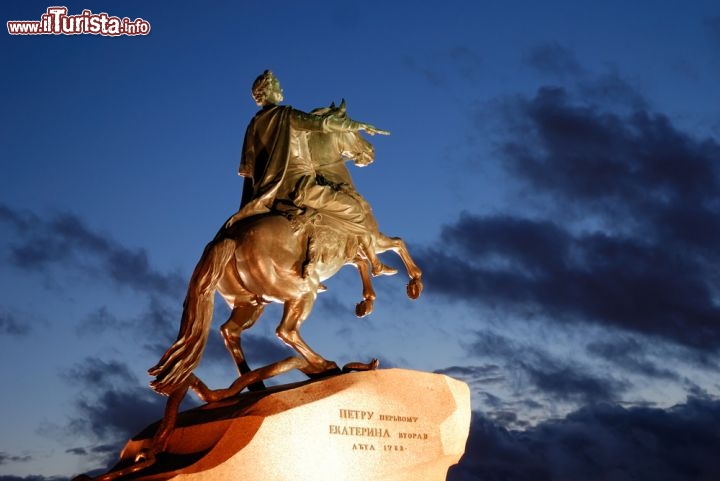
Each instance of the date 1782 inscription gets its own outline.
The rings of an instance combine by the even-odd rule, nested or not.
[[[420,418],[416,416],[377,413],[373,411],[350,409],[339,409],[336,424],[329,424],[329,434],[353,437],[352,451],[377,451],[408,452],[412,446],[406,441],[425,441],[429,439],[429,435],[425,432],[414,429]]]

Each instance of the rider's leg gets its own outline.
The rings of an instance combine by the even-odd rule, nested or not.
[[[329,186],[306,182],[298,192],[295,201],[298,205],[304,205],[314,208],[321,213],[326,213],[343,221],[351,228],[351,232],[366,234],[366,207],[355,197],[344,192],[336,190]],[[398,271],[383,264],[378,258],[370,243],[359,236],[362,254],[371,262],[373,276],[386,275],[393,275]],[[315,255],[312,240],[308,250],[308,260],[304,277],[314,263]]]
[[[322,213],[328,213],[351,224],[357,224],[360,229],[365,217],[365,212],[361,204],[352,196],[346,193],[334,189],[327,185],[319,185],[313,182],[305,182],[298,185],[303,187],[300,187],[296,190],[293,202],[300,207],[307,206],[315,209]]]
[[[391,268],[380,261],[375,251],[372,247],[370,242],[359,236],[359,249],[362,255],[366,257],[370,263],[372,268],[372,275],[375,277],[382,275],[393,275],[397,273],[397,269]]]

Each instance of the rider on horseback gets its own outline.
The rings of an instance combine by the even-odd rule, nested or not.
[[[365,230],[364,221],[367,213],[355,197],[335,188],[317,177],[310,153],[307,136],[311,132],[329,133],[365,131],[371,135],[388,133],[368,124],[333,115],[332,108],[322,115],[309,114],[288,106],[277,105],[283,100],[283,92],[277,79],[271,71],[267,70],[255,80],[252,89],[253,100],[262,108],[250,122],[245,135],[239,174],[245,177],[240,209],[227,223],[226,228],[238,220],[275,209],[280,205],[290,203],[299,209],[311,208],[334,217],[345,226],[344,233],[361,237]],[[396,270],[382,264],[371,247],[361,242],[361,254],[371,262],[373,275],[394,274]],[[304,276],[314,267],[316,254],[311,236]]]

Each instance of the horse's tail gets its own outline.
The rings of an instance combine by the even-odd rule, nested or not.
[[[209,334],[212,318],[215,289],[223,274],[226,265],[235,252],[235,241],[228,239],[216,239],[207,245],[191,277],[186,298],[184,302],[180,328],[177,339],[161,358],[157,364],[148,370],[149,375],[156,377],[150,384],[151,388],[160,394],[169,395],[177,388],[185,383],[200,361]]]

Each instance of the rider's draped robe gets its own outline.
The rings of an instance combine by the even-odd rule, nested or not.
[[[362,223],[366,213],[363,205],[355,198],[317,183],[306,136],[311,132],[325,133],[357,131],[358,122],[329,115],[311,115],[284,105],[263,107],[252,119],[245,134],[239,172],[245,179],[239,212],[228,221],[227,226],[243,218],[258,214],[269,212],[277,200],[284,199],[301,206],[310,206],[325,216],[327,225],[338,228],[347,233],[361,234],[365,231]]]

